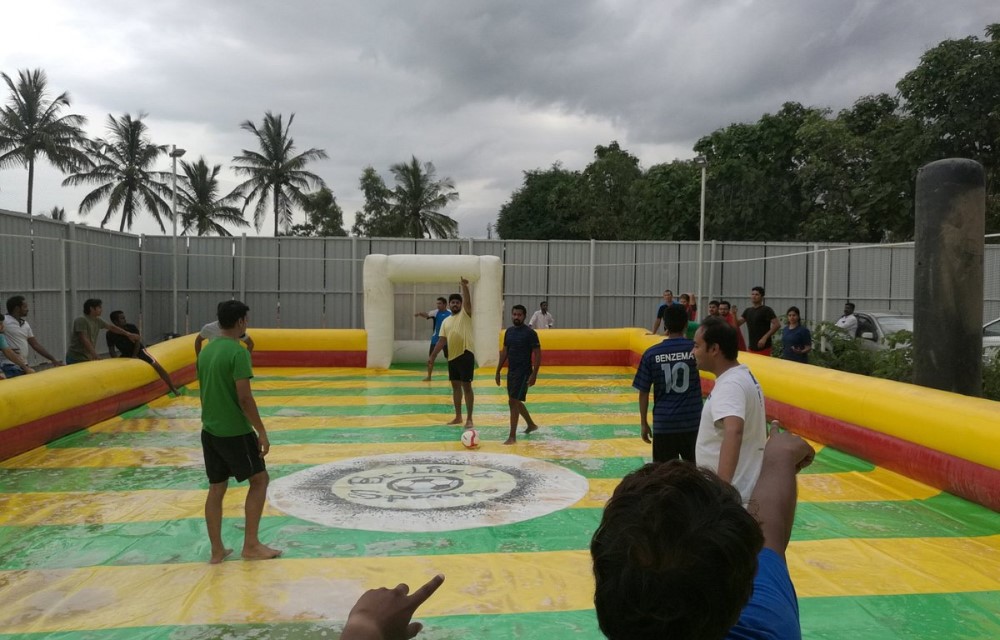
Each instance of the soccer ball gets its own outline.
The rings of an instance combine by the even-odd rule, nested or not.
[[[478,448],[480,444],[480,439],[477,430],[473,428],[469,428],[464,430],[461,436],[461,442],[466,448],[473,449]]]

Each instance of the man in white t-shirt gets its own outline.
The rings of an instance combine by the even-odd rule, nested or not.
[[[26,320],[29,310],[29,305],[24,296],[16,295],[6,300],[7,315],[3,320],[5,327],[5,336],[10,348],[21,362],[15,362],[0,352],[0,368],[7,377],[13,377],[29,373],[28,360],[28,351],[29,347],[56,366],[62,366],[63,362],[50,354],[34,335],[30,325]]]
[[[194,348],[195,348],[196,358],[201,351],[203,342],[211,340],[223,336],[222,329],[218,321],[214,321],[204,325],[195,340]],[[252,339],[245,331],[239,338],[246,346],[248,351],[252,353],[254,348],[254,343]],[[220,303],[217,308],[221,308],[222,303]]]
[[[846,302],[844,308],[844,313],[835,323],[836,327],[844,331],[851,337],[856,337],[858,326],[858,321],[857,317],[854,313],[855,309],[855,305],[850,302]]]
[[[554,327],[554,318],[548,311],[548,305],[547,301],[542,301],[540,304],[540,309],[533,313],[528,323],[530,327],[536,330],[546,329]]]
[[[760,473],[763,460],[763,452],[767,437],[764,398],[759,385],[748,368],[737,361],[738,347],[736,330],[722,319],[709,317],[701,325],[695,335],[694,353],[699,369],[714,374],[716,378],[714,387],[703,407],[695,453],[697,465],[709,468],[738,489],[744,504],[748,503]]]

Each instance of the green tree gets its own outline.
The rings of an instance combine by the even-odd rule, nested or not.
[[[241,197],[234,192],[220,198],[218,176],[221,170],[221,165],[208,166],[203,156],[196,163],[181,162],[183,175],[179,179],[177,186],[177,207],[183,229],[182,234],[194,233],[199,236],[209,235],[232,236],[231,232],[225,228],[224,224],[239,227],[250,227],[238,205]]]
[[[37,158],[44,157],[63,173],[76,171],[90,164],[84,149],[86,138],[81,127],[87,121],[82,115],[62,114],[63,108],[68,109],[71,104],[69,93],[64,92],[53,98],[48,96],[46,74],[42,69],[28,70],[20,70],[16,81],[5,73],[0,73],[9,90],[9,100],[0,112],[0,169],[13,165],[24,165],[28,171],[28,182],[26,211],[30,215],[33,209],[33,195],[35,164]]]
[[[254,210],[254,225],[260,231],[269,206],[274,216],[274,234],[279,236],[279,229],[291,227],[293,206],[305,207],[306,201],[305,190],[324,187],[325,183],[322,179],[304,168],[308,163],[327,158],[327,153],[323,149],[311,148],[294,156],[295,145],[289,131],[295,116],[291,114],[286,127],[281,114],[274,115],[269,110],[265,115],[260,127],[248,120],[241,123],[240,128],[253,134],[259,146],[259,151],[242,150],[242,155],[234,156],[232,168],[237,174],[248,178],[235,189],[245,199],[244,210],[253,200],[258,201]]]
[[[580,222],[579,193],[580,172],[564,170],[559,162],[552,164],[550,169],[525,171],[522,186],[512,194],[510,200],[502,205],[496,223],[496,229],[499,236],[506,239],[530,239],[539,240],[562,239],[583,239]]]
[[[390,211],[402,224],[405,236],[415,238],[457,238],[458,223],[442,211],[450,204],[458,200],[459,195],[451,178],[436,179],[436,170],[431,162],[420,163],[414,155],[410,161],[391,165],[390,170],[395,179],[396,185],[390,196]]]
[[[689,160],[679,160],[670,163],[658,164],[651,167],[638,179],[632,183],[628,201],[632,222],[623,229],[623,240],[692,240],[698,238],[700,215],[701,168]]]
[[[49,215],[53,220],[60,221],[66,221],[66,213],[64,208],[55,206],[51,210]]]
[[[299,225],[294,225],[291,230],[291,235],[315,237],[344,237],[348,235],[343,226],[343,212],[331,190],[323,186],[319,191],[306,195],[307,202],[304,208],[307,216],[307,223]]]
[[[917,67],[906,75],[897,85],[904,102],[904,109],[921,121],[929,152],[927,160],[949,157],[966,157],[980,162],[986,170],[988,206],[987,232],[1000,231],[1000,188],[997,181],[1000,176],[1000,22],[986,27],[987,40],[972,37],[956,40],[946,40],[924,53]]]
[[[404,227],[401,220],[393,215],[390,199],[392,194],[381,177],[373,167],[367,166],[363,171],[359,181],[365,201],[362,211],[356,212],[355,222],[352,228],[352,235],[366,237],[400,237],[404,235]]]
[[[758,122],[733,124],[699,140],[694,150],[707,157],[713,178],[712,188],[708,190],[706,209],[712,212],[706,219],[706,236],[718,239],[765,240],[770,241],[798,239],[799,231],[808,211],[800,188],[798,170],[802,164],[797,137],[800,127],[811,117],[827,115],[824,110],[809,109],[792,102],[784,104],[777,114],[764,114]]]
[[[594,152],[595,159],[583,170],[580,183],[581,190],[579,203],[584,206],[580,222],[580,232],[586,239],[615,240],[624,238],[628,229],[636,227],[630,204],[630,194],[634,182],[642,177],[643,173],[637,158],[621,148],[617,141],[613,141],[607,146],[598,145]]]
[[[95,140],[88,144],[90,163],[87,169],[70,175],[62,182],[64,186],[91,184],[100,185],[84,197],[79,206],[79,213],[84,216],[101,201],[107,199],[109,204],[101,223],[102,229],[117,211],[121,210],[120,231],[131,229],[138,215],[144,210],[150,212],[161,229],[165,233],[164,218],[171,219],[170,207],[164,199],[171,196],[170,187],[163,182],[165,174],[151,170],[160,156],[166,153],[166,146],[154,145],[147,134],[147,127],[142,121],[146,114],[140,114],[134,119],[127,113],[117,120],[109,114],[107,122],[108,138]]]

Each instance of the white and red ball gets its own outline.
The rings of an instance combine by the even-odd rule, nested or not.
[[[461,438],[461,442],[466,448],[473,449],[480,447],[480,438],[477,430],[473,428],[468,428],[463,431]]]

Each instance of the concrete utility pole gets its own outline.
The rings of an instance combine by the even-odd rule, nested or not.
[[[913,340],[914,382],[920,385],[973,396],[982,395],[982,348],[985,212],[985,180],[983,166],[972,160],[956,158],[936,161],[926,165],[918,171],[916,186],[915,233],[914,334]]]

